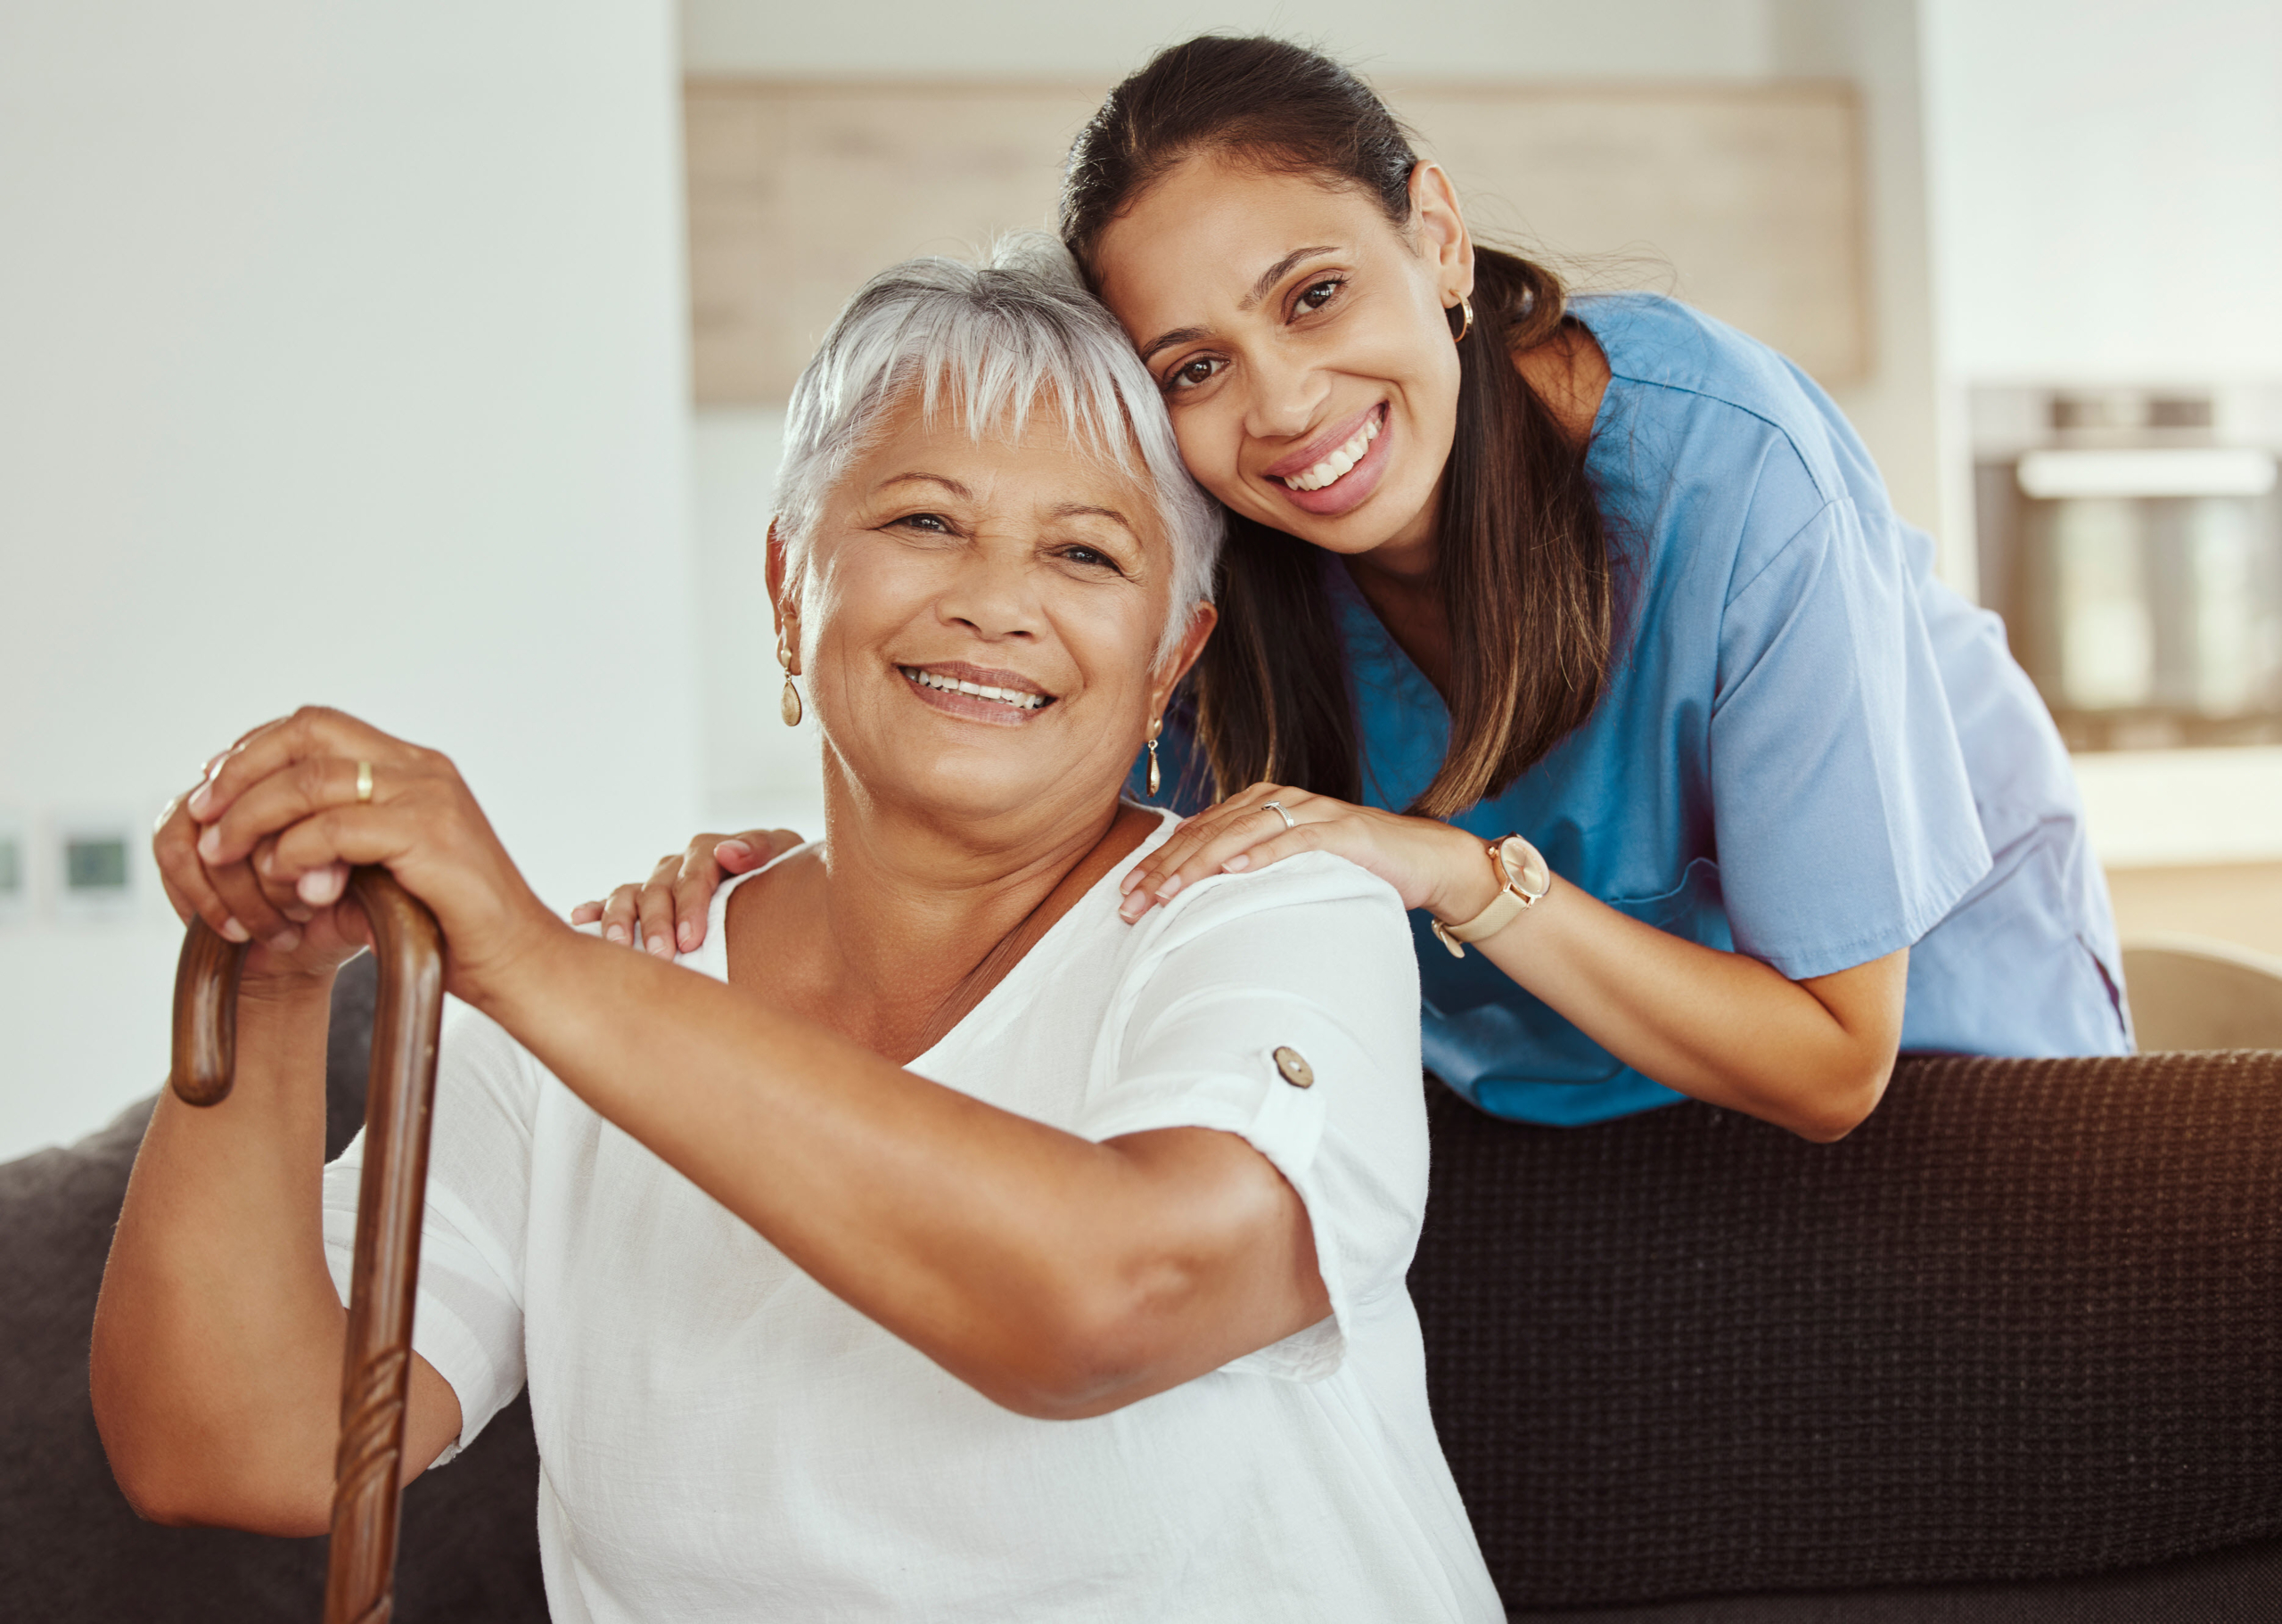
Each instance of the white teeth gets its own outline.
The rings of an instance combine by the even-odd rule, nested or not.
[[[1359,462],[1380,429],[1380,414],[1375,412],[1352,438],[1324,459],[1298,475],[1285,477],[1283,481],[1292,489],[1312,491],[1325,488],[1345,475]]]
[[[899,667],[899,670],[906,678],[920,685],[948,692],[957,692],[1026,710],[1038,709],[1047,703],[1050,696],[1007,688],[1002,688],[946,677],[918,668]]]

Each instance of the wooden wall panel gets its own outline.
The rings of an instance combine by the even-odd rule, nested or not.
[[[1777,345],[1826,382],[1848,381],[1867,369],[1857,106],[1849,86],[1812,82],[1753,88],[1387,86],[1388,97],[1457,179],[1478,231],[1542,251],[1591,287],[1647,286],[1675,293]],[[1103,86],[1065,84],[829,84],[702,78],[685,86],[694,394],[701,404],[778,403],[841,304],[872,271],[917,252],[970,252],[1003,229],[1049,226],[1063,152],[1098,102]]]

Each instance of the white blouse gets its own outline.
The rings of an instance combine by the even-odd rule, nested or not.
[[[1092,1420],[1038,1421],[1000,1408],[817,1285],[754,1231],[570,1092],[494,1022],[466,1011],[444,1040],[414,1345],[455,1389],[465,1422],[455,1454],[529,1381],[541,1460],[537,1517],[550,1607],[558,1620],[1493,1620],[1504,1618],[1428,1414],[1421,1335],[1404,1279],[1420,1229],[1428,1173],[1415,956],[1393,890],[1344,860],[1310,854],[1251,874],[1207,879],[1129,927],[1117,917],[1119,865],[1068,912],[954,1030],[909,1068],[945,1086],[1093,1140],[1185,1125],[1239,1134],[1278,1167],[1304,1200],[1333,1314],[1312,1327],[1163,1393]],[[361,1135],[325,1174],[327,1253],[345,1296],[362,1153]],[[715,895],[707,941],[684,965],[724,979],[726,885]],[[1278,1070],[1279,1047],[1303,1056],[1314,1082],[1302,1088]]]

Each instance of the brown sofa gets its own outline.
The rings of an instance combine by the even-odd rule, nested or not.
[[[1494,1574],[1515,1619],[1590,1620],[2267,1620],[2282,1608],[2282,1053],[2074,1061],[1906,1060],[1877,1115],[1841,1144],[1814,1147],[1756,1121],[1692,1103],[1586,1130],[1531,1129],[1487,1120],[1430,1081],[1435,1166],[1428,1228],[1413,1271],[1439,1427]],[[318,1615],[323,1545],[140,1523],[112,1486],[87,1409],[85,1351],[100,1268],[148,1103],[86,1141],[0,1167],[0,1612],[9,1620],[311,1620]],[[520,1403],[459,1461],[407,1492],[398,1619],[506,1621],[545,1618],[533,1530],[537,1458]],[[336,1146],[359,1117],[371,978],[353,966],[337,995],[329,1111]]]

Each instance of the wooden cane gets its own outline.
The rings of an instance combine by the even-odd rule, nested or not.
[[[324,1624],[385,1624],[392,1611],[404,1427],[443,988],[442,938],[432,915],[380,867],[354,869],[349,886],[370,923],[380,972],[344,1366]],[[230,1092],[234,1060],[236,993],[245,952],[193,918],[181,952],[175,993],[173,1088],[190,1105],[211,1106]]]

